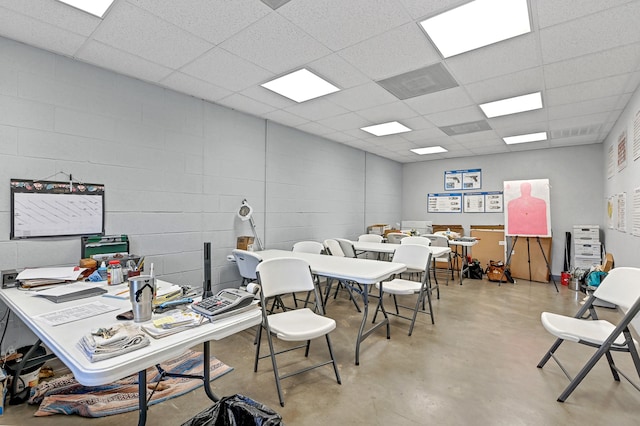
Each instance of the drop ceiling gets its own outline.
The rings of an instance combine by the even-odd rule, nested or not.
[[[0,36],[12,39],[313,134],[403,163],[577,145],[602,143],[640,82],[640,0],[528,0],[532,31],[524,35],[444,59],[418,24],[425,19],[468,2],[457,0],[301,0],[279,1],[243,0],[116,0],[102,20],[54,0],[0,0]],[[260,87],[264,82],[305,67],[338,87],[342,90],[300,104]],[[542,93],[543,109],[487,119],[478,104],[535,92]],[[397,121],[413,130],[402,134],[375,137],[360,128],[391,121]],[[502,137],[547,131],[547,141],[510,145],[505,144]],[[447,153],[419,156],[409,150],[438,144],[447,149]],[[418,81],[424,94],[407,97],[406,90]]]

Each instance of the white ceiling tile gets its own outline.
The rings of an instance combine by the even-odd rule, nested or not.
[[[379,80],[424,67],[435,63],[440,60],[439,54],[415,23],[411,22],[359,43],[345,48],[338,54],[359,70],[374,80]]]
[[[264,114],[264,118],[292,127],[295,127],[302,124],[308,122],[308,120],[285,111],[281,110],[275,110]]]
[[[602,113],[598,114],[567,118],[556,120],[549,120],[548,124],[550,131],[557,131],[567,129],[578,128],[587,126],[596,126],[603,123],[606,123],[608,118],[609,113]]]
[[[410,17],[403,8],[399,8],[393,1],[351,0],[347,1],[339,0],[297,0],[291,2],[279,9],[279,13],[322,43],[334,51],[339,50],[411,21]]]
[[[427,128],[419,130],[414,130],[414,131],[403,134],[404,138],[410,141],[422,141],[437,138],[441,138],[446,137],[445,133],[440,130],[439,128],[435,127],[430,127],[432,128]]]
[[[222,98],[229,96],[232,92],[228,90],[180,72],[175,72],[160,81],[160,83],[164,86],[180,92],[186,93],[196,97],[214,102]]]
[[[630,75],[624,74],[614,76],[596,80],[584,82],[546,90],[545,103],[546,107],[566,104],[615,95],[624,94]]]
[[[606,97],[568,104],[547,107],[548,117],[551,120],[557,120],[571,117],[575,117],[606,112],[612,110],[618,104],[619,96],[609,96],[611,97]]]
[[[7,9],[0,8],[0,36],[6,36],[27,44],[39,46],[44,49],[68,56],[73,56],[85,41],[85,37],[72,32],[12,11]]]
[[[370,79],[337,54],[331,54],[310,63],[308,68],[315,73],[325,79],[342,89],[345,89],[367,83]]]
[[[400,0],[400,1],[411,16],[413,18],[417,20],[426,18],[454,8],[468,2],[468,0],[432,0],[428,1],[420,0]]]
[[[503,153],[508,152],[507,146],[503,141],[503,146],[493,145],[490,146],[476,147],[472,149],[473,154],[478,155],[486,155],[499,154]]]
[[[586,81],[594,80],[635,71],[640,55],[640,44],[632,44],[625,46],[608,50],[546,65],[544,70],[545,74],[546,88],[552,88],[559,87]]]
[[[486,119],[486,118],[478,106],[470,106],[452,110],[426,115],[426,118],[436,126],[444,126],[470,122]]]
[[[215,44],[218,44],[260,19],[272,11],[269,7],[254,0],[213,1],[209,0],[174,0],[168,1],[146,0],[127,0],[131,3],[150,12],[155,15],[204,39]]]
[[[467,84],[535,67],[541,65],[541,58],[536,34],[526,34],[452,57],[444,60],[456,80],[460,84]]]
[[[169,75],[172,71],[171,69],[154,63],[137,56],[119,50],[110,46],[94,41],[89,41],[81,50],[77,56],[77,58],[92,64],[108,68],[125,75],[132,76],[146,81],[157,82]]]
[[[296,126],[299,130],[318,135],[324,135],[330,133],[334,133],[335,131],[317,123],[313,122],[310,122]]]
[[[248,61],[219,48],[214,48],[181,69],[184,73],[234,91],[240,91],[250,86],[259,84],[274,76],[274,74]]]
[[[586,135],[584,136],[578,136],[566,138],[552,139],[548,141],[550,147],[557,147],[570,146],[599,143],[602,142],[597,135]]]
[[[369,108],[356,111],[358,115],[365,118],[370,122],[376,123],[382,123],[416,117],[416,112],[408,106],[407,106],[405,102],[399,101],[389,103],[376,106]]]
[[[530,111],[487,119],[490,125],[494,129],[502,129],[506,127],[519,126],[529,123],[545,122],[547,119],[547,109],[542,109]]]
[[[540,40],[543,60],[546,64],[608,49],[640,41],[640,31],[638,31],[638,23],[640,19],[640,2],[636,1],[619,7],[611,9],[597,15],[590,15],[565,23],[540,30]]]
[[[266,104],[271,105],[279,109],[295,105],[298,103],[284,96],[278,94],[259,85],[252,85],[241,91],[240,93],[246,96]]]
[[[465,86],[465,90],[474,101],[479,104],[524,94],[532,93],[544,90],[544,72],[542,67],[536,67],[508,74],[471,84]]]
[[[126,2],[116,2],[91,38],[118,49],[170,68],[178,68],[210,49],[214,46],[174,25],[160,19],[149,13]]]
[[[347,130],[355,128],[360,128],[366,126],[370,124],[370,122],[356,113],[349,112],[349,113],[344,114],[326,118],[316,122],[321,125],[326,126],[335,130],[340,131]]]
[[[347,142],[357,141],[356,140],[356,138],[350,135],[346,134],[342,132],[336,132],[334,133],[330,133],[323,136],[327,138],[338,142],[348,143]]]
[[[511,152],[516,152],[536,150],[542,149],[550,147],[550,140],[544,141],[538,141],[534,142],[506,145],[508,150]]]
[[[42,22],[46,22],[61,29],[81,35],[86,36],[91,35],[102,21],[101,19],[97,17],[74,8],[57,1],[27,0],[2,0],[1,5],[4,8],[9,9]]]
[[[452,88],[429,94],[407,99],[405,103],[418,113],[424,115],[432,114],[439,111],[443,111],[460,108],[474,104],[474,103],[469,97],[464,89],[459,87]]]
[[[330,102],[323,98],[317,98],[284,109],[293,114],[312,120],[319,120],[336,115],[343,114],[349,112],[348,110]]]
[[[375,83],[371,82],[366,84],[354,87],[333,93],[327,97],[329,101],[350,111],[356,111],[368,108],[382,104],[387,104],[396,101],[396,97]]]
[[[235,92],[234,94],[219,100],[216,103],[229,107],[229,108],[244,112],[258,116],[275,110],[275,108]]]
[[[537,0],[534,2],[537,13],[540,28],[543,28],[563,22],[568,21],[608,9],[629,2],[629,0],[566,0],[562,1],[554,0]]]
[[[331,53],[331,51],[299,28],[289,22],[277,13],[272,13],[219,45],[224,49],[277,74],[300,68],[306,63],[320,58]]]
[[[403,119],[403,121],[407,127],[409,127],[414,130],[430,130],[437,129],[439,133],[441,131],[435,127],[432,123],[423,117],[419,116],[415,116],[417,117],[407,118]],[[408,136],[408,133],[404,134]]]
[[[493,130],[486,130],[488,131],[483,131],[471,133],[466,134],[458,135],[451,137],[452,140],[464,146],[471,144],[473,145],[476,142],[480,142],[488,140],[493,140],[498,139],[497,133]]]

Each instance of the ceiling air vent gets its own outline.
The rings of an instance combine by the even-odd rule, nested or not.
[[[401,100],[432,93],[459,86],[456,81],[441,63],[438,63],[433,65],[415,70],[385,79],[376,82],[381,86]]]
[[[478,121],[456,124],[452,125],[439,127],[444,133],[450,136],[454,136],[459,135],[477,132],[491,130],[491,128],[485,119]]]

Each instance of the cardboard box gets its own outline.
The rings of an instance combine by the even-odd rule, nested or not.
[[[385,231],[389,229],[389,225],[385,224],[375,224],[368,227],[367,228],[367,233],[370,234],[383,235]]]
[[[593,266],[601,265],[601,260],[600,256],[578,256],[576,255],[574,259],[574,263],[573,267],[581,269],[589,269]]]
[[[245,250],[249,250],[249,246],[253,246],[254,242],[254,237],[248,236],[241,236],[237,238],[237,244],[236,248],[238,249]]]

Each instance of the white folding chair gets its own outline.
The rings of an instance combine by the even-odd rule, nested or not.
[[[363,234],[358,237],[358,241],[361,242],[374,242],[379,243],[383,242],[383,238],[381,235],[373,234]]]
[[[357,257],[353,243],[349,240],[341,238],[335,238],[335,239],[339,244],[341,249],[344,254],[345,258],[346,257],[356,258]]]
[[[437,284],[437,271],[438,263],[446,263],[447,267],[446,274],[447,279],[445,284],[448,285],[449,279],[449,274],[451,274],[451,279],[453,279],[453,266],[452,257],[453,253],[451,250],[450,252],[440,257],[433,259],[433,269],[434,279]],[[427,238],[431,241],[431,246],[438,247],[445,247],[450,248],[449,240],[446,236],[433,234],[426,234],[422,237]]]
[[[432,241],[428,238],[421,236],[406,236],[400,240],[400,244],[415,244],[419,245],[430,246]]]
[[[301,241],[297,242],[293,245],[292,252],[298,252],[316,254],[322,254],[324,251],[324,246],[322,243],[315,241]],[[307,292],[307,296],[304,300],[304,307],[308,304],[311,292]],[[303,301],[303,300],[297,298],[295,294],[292,294],[294,301],[295,306],[297,307],[297,301]],[[314,282],[319,286],[320,284],[318,275],[314,275]]]
[[[381,309],[388,313],[387,314],[410,320],[409,336],[411,336],[418,313],[429,313],[432,324],[435,324],[431,298],[432,289],[428,272],[431,261],[431,251],[429,247],[422,245],[405,244],[396,249],[392,262],[398,262],[406,265],[408,270],[419,271],[423,272],[421,281],[415,281],[399,278],[394,278],[393,280],[376,284],[376,286],[380,291],[380,297],[373,320],[374,322],[378,312]],[[414,307],[399,305],[397,299],[397,295],[412,295],[417,294],[416,302]],[[386,311],[383,305],[384,294],[389,294],[393,296],[395,308],[395,313]],[[409,309],[413,311],[412,317],[404,316],[400,314],[399,308]],[[428,302],[429,310],[425,311],[425,298]]]
[[[263,259],[258,255],[256,253],[239,249],[233,249],[232,254],[234,258],[240,274],[242,278],[241,286],[244,286],[251,282],[253,282],[257,280],[256,271],[257,266]]]
[[[400,244],[401,240],[409,236],[408,234],[395,232],[391,232],[386,235],[387,241],[389,243],[396,244]]]
[[[363,234],[358,237],[358,242],[367,242],[382,243],[384,239],[381,235],[373,234]],[[358,253],[358,257],[367,259],[380,260],[382,254],[373,252],[362,252]]]
[[[325,239],[324,242],[325,252],[330,255],[334,256],[343,257],[347,257],[337,239]],[[356,308],[358,312],[362,312],[354,296],[353,295],[349,286],[339,281],[334,294],[334,299],[336,298],[339,290],[342,286],[346,289],[350,299]],[[323,305],[326,307],[331,290],[332,284],[332,280],[328,278],[326,288]]]
[[[336,328],[335,320],[325,317],[322,304],[316,302],[315,311],[306,307],[277,313],[270,313],[266,308],[265,299],[289,293],[314,291],[316,301],[321,300],[314,284],[309,264],[305,260],[294,258],[277,258],[262,262],[258,265],[257,274],[260,287],[260,295],[263,320],[257,332],[257,340],[254,369],[257,373],[259,360],[267,357],[271,358],[280,404],[284,407],[284,400],[280,380],[332,363],[337,382],[342,383],[334,355],[329,333]],[[286,374],[281,375],[277,365],[276,356],[280,354],[298,349],[305,348],[305,357],[309,357],[310,341],[323,336],[326,338],[330,359]],[[273,336],[283,341],[302,342],[306,340],[305,344],[276,351],[274,347]],[[269,355],[260,356],[260,349],[263,329],[266,333],[269,349]]]
[[[614,381],[620,381],[619,375],[621,375],[640,391],[640,386],[618,369],[613,360],[612,351],[630,353],[636,372],[640,378],[640,358],[636,347],[637,343],[632,337],[630,329],[640,332],[640,268],[620,267],[611,270],[603,281],[573,317],[544,312],[541,315],[542,324],[547,331],[558,338],[538,364],[537,368],[542,368],[550,358],[553,358],[570,381],[568,385],[558,398],[559,403],[565,401],[602,357],[606,356]],[[598,349],[573,379],[555,354],[558,348],[565,340],[589,346]],[[598,318],[594,301],[601,300],[617,306],[624,315],[616,324]]]

